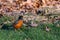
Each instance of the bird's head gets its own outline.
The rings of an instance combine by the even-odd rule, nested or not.
[[[22,20],[23,18],[23,16],[21,14],[18,18],[18,20]]]

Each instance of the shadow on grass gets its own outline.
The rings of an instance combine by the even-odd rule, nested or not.
[[[4,24],[1,29],[6,30],[14,30],[13,26],[12,25]]]

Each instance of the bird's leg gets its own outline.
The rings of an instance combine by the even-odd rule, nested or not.
[[[15,31],[19,31],[21,29],[19,28],[17,29],[15,29]]]
[[[18,28],[18,32],[20,29],[21,28]]]
[[[17,31],[17,29],[14,29],[14,31]]]

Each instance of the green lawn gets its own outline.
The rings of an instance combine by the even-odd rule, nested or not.
[[[45,28],[45,25],[39,26],[35,28],[32,27],[30,28],[23,27],[19,30],[13,31],[15,30],[0,30],[0,40],[60,40],[60,28],[56,27],[51,24],[48,24],[48,25],[51,29],[52,30],[48,32],[44,31],[46,30],[42,28]]]

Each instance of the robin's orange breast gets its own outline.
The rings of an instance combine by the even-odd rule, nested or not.
[[[19,29],[17,28],[21,28],[23,24],[23,20],[19,20],[14,26],[14,28]]]

